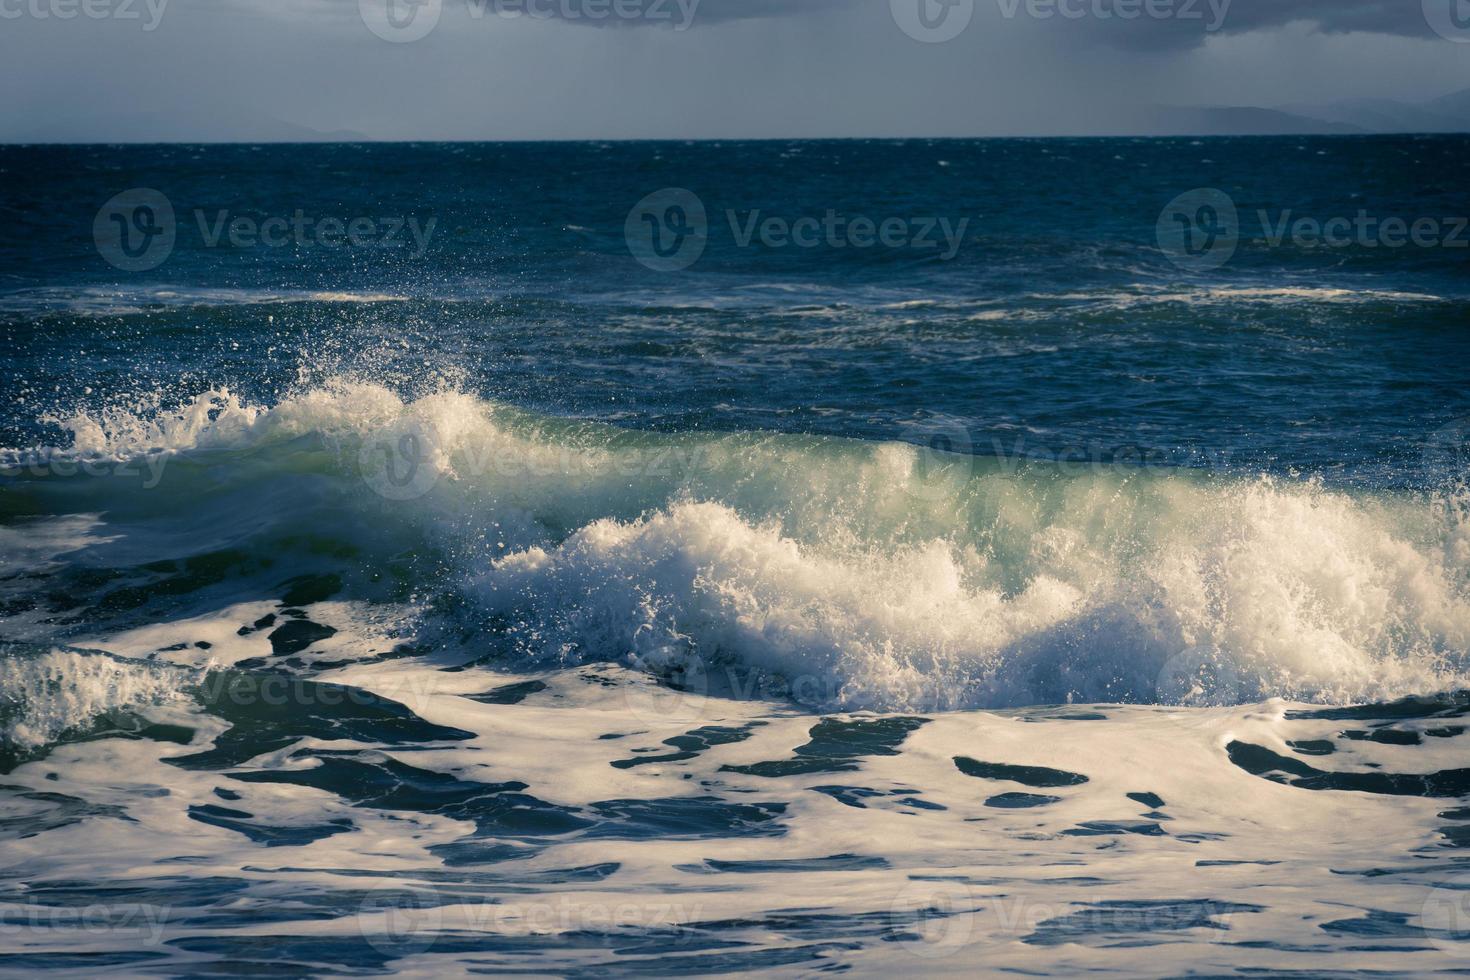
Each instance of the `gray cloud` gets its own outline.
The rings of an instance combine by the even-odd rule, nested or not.
[[[740,21],[783,18],[853,7],[873,0],[439,0],[446,16],[482,20],[493,17],[509,19],[560,20],[584,26],[607,28],[658,27],[678,26],[682,29]],[[432,3],[436,0],[364,0],[376,4],[394,3],[405,9],[412,3]],[[344,7],[355,15],[359,0],[343,0]],[[238,6],[261,3],[261,0],[226,0]]]
[[[1310,23],[1325,32],[1364,32],[1426,37],[1430,33],[1421,3],[1414,0],[1233,0],[1227,21],[1227,29],[1234,31],[1266,28],[1299,21]]]
[[[1431,33],[1418,0],[974,0],[977,23],[1025,20],[1045,21],[1074,38],[1139,49],[1193,48],[1205,42],[1210,33],[1241,33],[1301,23],[1325,33],[1361,32],[1427,38]],[[535,6],[536,16],[601,27],[658,26],[677,14],[680,0],[443,0],[446,4]],[[692,24],[696,27],[738,21],[800,16],[867,3],[886,4],[886,0],[681,0],[696,5]],[[1146,11],[1153,2],[1172,12],[1170,16],[1149,16]],[[639,10],[644,16],[618,16],[608,12],[615,2],[619,10]],[[937,11],[940,0],[905,0],[932,5]],[[1457,0],[1433,0],[1450,4]]]
[[[1418,0],[1172,0],[1177,16],[1124,19],[1116,15],[1120,4],[1137,6],[1139,0],[1061,0],[1101,13],[1073,19],[1055,18],[1075,27],[1083,39],[1094,39],[1127,49],[1187,49],[1203,45],[1212,33],[1224,35],[1253,32],[1299,24],[1325,34],[1363,33],[1422,38],[1433,36]],[[997,3],[1001,0],[977,0],[982,3]]]
[[[564,17],[500,19],[484,8],[475,20],[464,0],[443,0],[442,17],[430,34],[412,43],[389,43],[360,17],[356,0],[171,0],[156,31],[137,21],[24,17],[0,27],[0,83],[22,96],[0,102],[0,140],[282,139],[358,133],[381,139],[554,139],[1045,135],[1155,132],[1155,106],[1309,106],[1348,100],[1397,100],[1415,105],[1470,85],[1470,48],[1427,34],[1417,0],[1373,4],[1351,0],[1233,0],[1222,29],[1204,46],[1200,23],[1004,17],[1000,0],[977,0],[970,27],[946,43],[921,43],[896,25],[887,0],[700,0],[692,30],[646,29],[576,29]]]

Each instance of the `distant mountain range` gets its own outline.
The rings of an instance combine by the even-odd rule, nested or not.
[[[274,143],[281,142],[365,142],[370,138],[351,130],[323,131],[242,109],[219,113],[213,120],[202,120],[181,112],[149,111],[69,114],[55,121],[35,120],[19,132],[0,134],[0,142],[48,143],[73,141],[78,130],[88,133],[88,141],[96,143],[171,142],[187,143],[202,142]]]
[[[1136,135],[1225,135],[1449,133],[1470,132],[1470,88],[1421,103],[1409,103],[1386,99],[1356,99],[1323,104],[1299,104],[1272,108],[1250,107],[1154,107],[1138,117]]]
[[[1254,106],[1146,106],[1123,112],[1115,106],[1097,115],[1110,121],[1083,132],[1054,131],[1044,127],[1005,135],[1044,136],[1121,136],[1335,135],[1417,133],[1470,133],[1470,88],[1420,103],[1380,99],[1355,99],[1322,104],[1296,104],[1270,108]],[[79,132],[87,133],[89,141],[102,143],[151,142],[368,142],[374,138],[349,129],[319,130],[240,107],[214,113],[206,119],[183,109],[119,113],[84,106],[49,120],[31,120],[17,132],[0,127],[0,143],[29,142],[67,142]]]

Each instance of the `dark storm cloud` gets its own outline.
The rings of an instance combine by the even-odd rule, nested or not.
[[[491,15],[549,20],[554,19],[595,27],[652,27],[676,25],[682,28],[735,21],[782,18],[851,7],[871,0],[440,0],[447,11],[459,8],[477,18]],[[394,2],[405,6],[434,0],[365,0],[378,3]]]
[[[1350,32],[1354,31],[1411,36],[1427,36],[1429,31],[1422,4],[1416,0],[1234,0],[1228,13],[1227,30],[1251,30],[1283,25],[1293,22],[1307,22],[1326,32]]]
[[[1058,0],[1058,5],[1086,12],[1081,16],[1053,18],[1076,25],[1083,36],[1122,47],[1148,49],[1188,49],[1202,44],[1212,33],[1236,34],[1301,24],[1325,34],[1364,33],[1413,37],[1432,36],[1420,0],[1158,0],[1168,16],[1137,14],[1130,18],[1119,16],[1120,10],[1147,8],[1149,0]],[[1010,4],[1013,0],[976,0],[980,3]],[[1020,0],[1023,17],[1028,0]]]
[[[515,0],[431,0],[415,12],[398,0],[389,19],[385,0],[170,0],[156,31],[139,19],[42,16],[64,0],[0,0],[0,7],[23,13],[0,24],[0,84],[23,97],[0,101],[0,141],[266,140],[361,134],[374,139],[544,139],[1062,135],[1155,132],[1158,106],[1290,107],[1299,117],[1352,100],[1373,103],[1368,129],[1425,118],[1416,107],[1470,85],[1470,48],[1430,33],[1417,0],[1138,0],[1224,16],[1213,35],[1199,19],[1120,18],[1127,0],[1052,0],[1051,17],[1040,16],[1022,0],[972,0],[961,30],[943,43],[914,35],[902,22],[924,1],[932,18],[940,0]],[[392,35],[374,17],[426,25],[417,37]],[[1200,116],[1199,133],[1241,125]],[[677,19],[692,10],[688,24],[639,15],[661,10]],[[1434,0],[1447,23],[1451,0]]]
[[[1197,47],[1211,32],[1240,33],[1301,23],[1325,33],[1361,32],[1418,37],[1430,35],[1420,0],[972,0],[978,20],[1050,20],[1073,36],[1126,47],[1164,49]],[[794,17],[869,3],[886,6],[886,0],[442,0],[445,4],[556,19],[592,26],[654,26],[679,19],[678,10],[691,10],[693,27],[731,21]],[[944,0],[901,0],[929,4],[937,11]],[[1450,4],[1456,0],[1431,0]]]

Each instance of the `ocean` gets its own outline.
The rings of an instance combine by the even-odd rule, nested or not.
[[[0,972],[75,977],[877,974],[1352,977],[1462,974],[1470,947],[1470,304],[1470,137],[1254,138],[0,147],[0,337],[5,361],[0,479]]]

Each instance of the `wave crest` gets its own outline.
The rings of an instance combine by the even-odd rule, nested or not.
[[[1275,696],[1334,702],[1378,700],[1466,685],[1470,645],[1470,524],[1464,497],[1330,489],[1319,482],[1112,465],[1073,466],[952,454],[912,445],[759,433],[658,434],[543,417],[449,389],[407,401],[380,386],[339,381],[302,392],[269,408],[248,405],[223,390],[209,393],[174,412],[76,421],[74,453],[268,451],[239,466],[243,486],[267,473],[275,487],[259,506],[298,506],[297,525],[346,537],[350,550],[371,560],[390,547],[430,551],[453,588],[491,614],[499,642],[538,662],[620,659],[650,667],[687,657],[815,683],[821,708],[924,710],[1063,702],[1237,702]],[[180,481],[188,499],[174,500],[166,483],[141,500],[163,522],[181,508],[201,514],[218,493],[218,512],[242,529],[240,495],[228,496],[231,455],[217,455],[208,481]],[[407,437],[429,478],[389,487],[376,482],[368,462]],[[267,450],[304,435],[315,439],[275,456]]]
[[[29,648],[8,644],[0,652],[0,745],[30,751],[54,742],[67,733],[81,729],[109,712],[182,700],[198,677],[197,672],[178,667],[134,661],[97,651]]]

